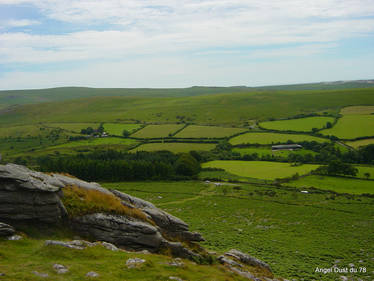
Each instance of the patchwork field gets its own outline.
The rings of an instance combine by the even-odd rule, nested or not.
[[[274,151],[274,153],[270,147],[248,147],[246,148],[235,148],[231,151],[236,152],[241,154],[242,156],[245,155],[257,153],[260,157],[263,156],[267,156],[271,155],[285,157],[292,153],[295,154],[303,155],[310,154],[314,155],[316,154],[314,151],[302,149],[300,150],[290,151],[286,150]]]
[[[362,146],[365,146],[370,144],[374,144],[374,138],[370,138],[372,139],[365,139],[354,141],[350,141],[344,142],[348,145],[354,148],[358,148]]]
[[[365,174],[369,174],[369,178],[374,179],[374,166],[367,166],[357,165],[355,166],[358,170],[358,175],[357,173],[356,177],[361,178],[367,178]],[[373,187],[374,185],[374,180],[373,182]]]
[[[374,114],[374,106],[348,106],[350,107],[345,107],[339,112],[343,115],[367,115]]]
[[[273,180],[277,178],[284,178],[289,177],[297,173],[301,175],[307,174],[318,167],[318,165],[308,164],[297,166],[292,166],[288,163],[269,162],[263,161],[243,161],[221,160],[217,160],[201,164],[203,168],[220,168],[226,171],[235,175],[246,177],[262,179],[268,179]]]
[[[104,126],[105,133],[106,132],[110,135],[121,136],[123,135],[123,131],[126,130],[130,133],[131,133],[140,128],[141,128],[142,125],[140,124],[129,124],[111,123],[106,123],[102,126]]]
[[[306,117],[308,118],[304,118],[285,120],[273,121],[263,122],[259,124],[262,127],[266,129],[284,131],[296,131],[305,132],[312,131],[313,128],[321,129],[325,126],[327,122],[331,122],[332,123],[334,122],[334,118],[330,117]]]
[[[370,194],[374,194],[374,181],[351,178],[335,177],[324,176],[314,175],[304,177],[297,180],[289,183],[286,185],[302,188],[308,188],[312,187],[324,190],[329,190],[334,191],[339,193],[360,194],[368,193]]]
[[[238,128],[216,127],[218,126],[204,126],[190,125],[185,128],[181,131],[175,135],[175,137],[180,138],[222,138],[231,136],[246,131],[246,129]]]
[[[262,144],[283,143],[287,143],[287,141],[291,140],[294,142],[309,141],[324,142],[328,142],[329,140],[312,136],[306,135],[289,134],[267,133],[246,133],[233,138],[229,141],[232,145],[245,144]]]
[[[86,140],[73,141],[56,146],[51,147],[47,148],[49,149],[70,148],[86,146],[91,146],[112,145],[132,145],[137,143],[137,141],[130,139],[119,138],[111,137],[106,137],[104,138],[90,138]]]
[[[166,124],[164,125],[148,125],[144,128],[131,135],[131,137],[142,138],[162,138],[167,137],[183,127],[185,125],[181,124]]]
[[[82,129],[85,129],[89,127],[96,129],[99,127],[100,123],[47,123],[43,125],[47,126],[45,127],[59,128],[63,129],[67,131],[75,132],[76,133],[80,133]]]
[[[336,125],[332,128],[321,131],[322,134],[327,135],[333,135],[339,138],[344,139],[352,139],[360,137],[369,136],[374,136],[374,115],[362,115],[356,114],[358,115],[345,115],[339,119]]]
[[[330,200],[331,194],[304,194],[297,190],[291,190],[253,186],[248,184],[241,184],[239,188],[229,185],[217,186],[195,182],[127,182],[104,184],[105,186],[118,189],[132,195],[146,199],[187,222],[192,230],[202,233],[208,242],[203,242],[204,246],[219,253],[234,248],[244,251],[270,264],[275,274],[288,279],[329,281],[338,280],[341,274],[320,274],[313,272],[317,266],[328,268],[332,266],[336,260],[340,260],[339,266],[346,267],[350,263],[358,264],[370,268],[374,268],[374,245],[372,217],[374,213],[374,205],[371,198],[363,197],[334,196],[334,200]],[[354,274],[355,278],[370,280],[374,278],[374,274],[370,272],[364,274],[358,273]]]
[[[216,145],[214,144],[206,143],[208,144],[198,143],[150,143],[146,144],[143,144],[131,150],[131,152],[144,151],[160,151],[165,150],[170,151],[174,153],[179,153],[188,152],[193,150],[198,151],[208,151],[214,149]]]

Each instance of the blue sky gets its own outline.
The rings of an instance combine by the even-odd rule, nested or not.
[[[374,9],[373,0],[178,0],[37,0],[0,0],[0,89],[40,88],[66,86],[113,87],[187,87],[195,85],[216,86],[244,85],[251,86],[342,80],[367,79],[374,78]]]

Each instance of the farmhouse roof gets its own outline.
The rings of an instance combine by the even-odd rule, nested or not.
[[[280,149],[297,149],[302,148],[302,146],[298,144],[288,144],[286,145],[273,145],[272,148],[273,150]]]

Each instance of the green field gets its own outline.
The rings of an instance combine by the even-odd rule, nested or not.
[[[193,150],[198,151],[208,151],[214,149],[216,145],[214,144],[206,143],[208,144],[198,143],[146,143],[148,144],[143,144],[131,150],[131,152],[144,151],[160,151],[165,150],[170,151],[174,153],[181,153],[188,152]]]
[[[80,133],[82,129],[85,129],[89,127],[96,129],[98,128],[100,124],[98,123],[48,123],[44,124],[46,127],[59,128],[60,128],[64,130],[73,132],[78,133]]]
[[[367,166],[359,165],[355,165],[355,166],[358,170],[358,174],[355,176],[361,178],[366,178],[365,173],[369,173],[370,174],[369,178],[374,179],[374,166]],[[374,181],[373,184],[374,186]]]
[[[351,107],[346,107],[341,110],[340,113],[343,115],[367,115],[374,114],[374,106],[349,106]]]
[[[334,118],[330,117],[308,117],[304,118],[285,120],[273,121],[263,122],[259,124],[263,128],[271,130],[286,131],[292,131],[307,132],[312,131],[313,128],[321,129],[325,126],[327,122],[334,123]]]
[[[50,147],[47,149],[53,149],[51,150],[62,148],[72,148],[86,146],[100,146],[107,145],[105,146],[114,145],[133,145],[137,143],[136,141],[132,139],[128,139],[111,137],[104,137],[102,138],[90,138],[86,140],[83,140],[73,141],[59,145]]]
[[[365,139],[354,141],[350,141],[344,142],[348,145],[354,148],[358,148],[362,146],[371,145],[369,144],[374,144],[374,138],[370,138],[372,139]]]
[[[39,125],[23,125],[19,126],[5,127],[0,127],[0,136],[1,138],[8,137],[15,137],[13,138],[20,137],[25,137],[34,136],[45,135],[49,130]]]
[[[302,155],[311,154],[315,156],[316,152],[309,150],[302,149],[300,150],[290,151],[288,150],[274,151],[274,153],[270,147],[248,147],[246,148],[235,148],[231,151],[236,152],[243,156],[244,155],[248,155],[256,153],[261,157],[262,156],[269,156],[273,155],[276,157],[287,157],[290,153],[295,154]]]
[[[258,187],[247,184],[241,184],[239,189],[229,185],[219,186],[210,185],[199,182],[128,182],[105,184],[105,186],[118,189],[130,194],[149,200],[159,207],[184,220],[190,225],[191,230],[201,232],[207,241],[202,244],[207,248],[221,253],[227,250],[234,248],[244,251],[270,264],[275,274],[288,279],[325,281],[338,280],[341,274],[320,274],[313,272],[316,267],[331,267],[336,260],[340,260],[339,266],[344,267],[351,263],[357,263],[368,268],[374,268],[373,254],[374,250],[374,227],[372,220],[374,213],[373,199],[365,197],[358,197],[334,196],[335,200],[329,200],[332,195],[315,193],[304,194],[297,190],[290,190],[272,187]],[[359,273],[354,274],[355,278],[370,280],[374,278],[374,274],[370,271],[366,274]]]
[[[183,127],[185,125],[179,124],[166,124],[164,125],[148,125],[144,128],[131,135],[131,137],[142,138],[163,138],[167,137]]]
[[[231,93],[181,97],[167,97],[135,96],[129,97],[109,96],[94,97],[45,103],[41,106],[37,104],[18,106],[6,112],[1,112],[0,124],[35,124],[41,122],[55,123],[68,122],[86,122],[90,123],[101,122],[114,122],[135,120],[148,122],[175,123],[182,119],[198,124],[221,125],[236,125],[241,126],[249,120],[268,120],[272,118],[277,119],[291,117],[296,115],[317,112],[336,113],[340,107],[351,105],[374,105],[374,88],[366,89],[331,90],[295,91],[277,91],[267,90],[259,91],[237,92],[233,88]]]
[[[307,135],[288,134],[274,133],[246,133],[233,138],[229,141],[232,145],[245,144],[265,144],[282,143],[286,143],[290,140],[294,142],[310,141],[322,142],[326,142],[330,140]]]
[[[204,126],[190,125],[185,128],[181,131],[175,135],[175,137],[180,138],[222,138],[231,136],[246,131],[246,129],[238,128],[216,127],[218,126]]]
[[[243,161],[221,160],[213,161],[201,164],[203,168],[219,168],[223,169],[228,172],[239,176],[262,179],[268,179],[272,180],[278,178],[284,178],[289,177],[297,173],[303,175],[308,173],[318,167],[318,165],[306,164],[299,166],[292,166],[288,163],[269,162],[263,161]]]
[[[339,119],[337,123],[333,128],[321,131],[322,134],[327,135],[333,135],[339,138],[344,139],[354,139],[359,137],[370,136],[374,136],[374,115],[360,115],[345,115]]]
[[[140,128],[141,128],[142,125],[140,124],[129,124],[111,123],[106,123],[102,126],[104,126],[105,133],[106,132],[110,135],[121,136],[123,135],[123,131],[126,130],[131,133]]]
[[[334,191],[339,193],[362,194],[367,193],[374,194],[374,181],[350,178],[322,176],[316,175],[304,177],[294,181],[292,181],[286,185],[302,188],[308,188],[312,187],[324,190],[329,190]]]

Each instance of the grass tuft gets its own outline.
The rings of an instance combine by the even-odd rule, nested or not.
[[[150,219],[140,210],[135,208],[131,208],[122,204],[121,200],[117,197],[113,195],[100,192],[100,191],[81,188],[73,185],[71,186],[67,186],[63,188],[63,196],[62,200],[69,214],[69,216],[74,217],[89,214],[102,212],[126,216],[139,219],[145,222],[151,223],[154,226],[154,222]]]

